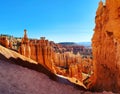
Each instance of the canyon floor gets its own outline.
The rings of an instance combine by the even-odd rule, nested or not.
[[[57,82],[52,80],[46,75],[40,72],[35,71],[21,66],[9,63],[5,61],[0,60],[0,94],[112,94],[114,93],[104,91],[103,93],[94,93],[87,91],[75,89],[74,87],[60,83]]]

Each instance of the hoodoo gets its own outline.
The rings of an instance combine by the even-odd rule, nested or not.
[[[18,52],[23,55],[36,61],[41,64],[54,73],[57,74],[69,77],[73,78],[71,77],[73,77],[77,79],[82,82],[86,77],[83,78],[82,75],[82,71],[87,74],[93,70],[91,70],[87,69],[87,71],[85,67],[87,66],[82,62],[84,62],[88,63],[87,65],[91,64],[92,65],[90,60],[88,57],[87,61],[82,59],[81,55],[78,53],[79,54],[74,54],[71,52],[59,52],[59,51],[57,52],[55,48],[57,48],[55,43],[50,43],[52,42],[46,39],[44,38],[46,37],[42,37],[39,39],[29,39],[27,36],[26,30],[24,30],[24,37],[23,37],[20,45],[19,48]],[[62,49],[58,47],[58,50]]]
[[[25,28],[24,33],[24,37],[22,38],[21,45],[19,49],[19,53],[20,53],[25,56],[29,58],[30,58],[31,52],[29,44],[29,40],[27,36],[27,30]]]

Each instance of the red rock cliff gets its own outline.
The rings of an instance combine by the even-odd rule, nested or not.
[[[92,88],[94,88],[96,90],[108,90],[116,92],[120,90],[120,0],[106,0],[105,6],[102,1],[100,1],[98,9],[96,13],[96,16],[95,21],[96,25],[94,31],[95,31],[92,40],[93,54],[94,72],[94,79],[92,82]]]

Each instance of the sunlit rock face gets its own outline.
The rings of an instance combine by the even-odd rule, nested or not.
[[[87,69],[83,68],[88,65],[87,64],[89,65],[89,61],[82,60],[81,55],[79,53],[75,54],[72,53],[74,52],[65,52],[61,50],[65,49],[60,46],[61,45],[56,44],[53,42],[46,40],[45,37],[41,37],[38,41],[38,39],[33,39],[29,40],[27,36],[26,30],[24,30],[24,37],[22,39],[21,44],[19,48],[19,53],[36,61],[41,64],[47,68],[51,71],[57,74],[65,76],[72,77],[76,78],[81,81],[83,80],[82,77],[82,72],[86,73],[87,75],[88,71],[88,67]]]
[[[94,72],[94,79],[92,82],[93,85],[90,86],[96,90],[111,90],[115,92],[119,91],[120,89],[120,0],[106,0],[105,6],[102,1],[100,1],[98,9],[97,9],[95,21],[96,25],[94,31],[95,31],[92,40],[93,54]]]
[[[22,40],[21,45],[19,49],[19,53],[20,53],[25,56],[29,58],[30,58],[31,54],[31,50],[29,45],[29,41],[27,35],[26,31],[27,32],[28,31],[24,30],[24,36]]]
[[[43,37],[39,40],[30,40],[29,42],[29,38],[28,40],[26,32],[25,30],[24,33],[25,31],[24,36],[22,40],[21,45],[19,49],[19,53],[34,60],[47,67],[50,69],[52,69],[52,54],[54,54],[54,52],[52,52],[52,49],[47,39],[46,41],[44,37]]]
[[[74,54],[70,52],[67,52],[63,53],[59,54],[61,53],[55,53],[55,56],[53,60],[54,60],[54,62],[55,66],[59,66],[62,70],[61,71],[57,69],[57,73],[65,76],[74,77],[80,80],[81,82],[82,80],[82,59],[80,55],[81,54],[74,55]],[[66,70],[63,70],[64,69]]]
[[[6,36],[0,36],[0,44],[5,47],[7,48],[11,48],[11,43]]]
[[[74,63],[76,64],[71,64],[69,68],[69,75],[70,77],[74,77],[78,79],[80,81],[82,81],[82,64],[80,63]]]
[[[31,58],[34,59],[33,56],[34,58],[34,52],[35,54],[35,58],[36,56],[35,60],[41,64],[44,65],[51,70],[53,70],[52,67],[52,55],[54,55],[54,53],[51,46],[50,45],[48,41],[49,40],[44,39],[46,38],[40,38],[42,39],[38,40],[34,43],[32,43],[32,40],[30,44],[31,50]],[[32,47],[31,45],[33,45],[33,48]],[[33,49],[34,47],[34,50],[31,49]]]
[[[89,58],[86,58],[82,59],[82,72],[86,74],[93,74],[90,72],[93,72],[93,64],[91,59]]]

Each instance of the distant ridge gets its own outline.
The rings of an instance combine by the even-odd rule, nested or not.
[[[59,44],[69,46],[80,46],[91,47],[91,42],[61,42],[57,44]]]
[[[79,45],[77,43],[73,42],[61,42],[57,44],[65,45],[72,46]]]
[[[87,47],[91,47],[91,42],[79,42],[76,44],[81,45]]]

